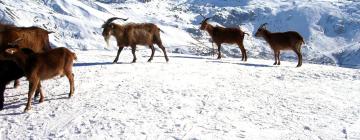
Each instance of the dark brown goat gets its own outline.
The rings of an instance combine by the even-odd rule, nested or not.
[[[267,41],[274,52],[275,61],[274,65],[280,65],[280,57],[279,59],[280,54],[280,50],[292,50],[297,54],[298,58],[298,63],[297,67],[300,67],[302,64],[302,60],[301,47],[303,43],[305,43],[303,38],[299,33],[294,31],[282,32],[271,33],[271,32],[267,30],[265,26],[268,23],[265,23],[260,26],[255,35],[257,37],[262,37]]]
[[[9,48],[4,51],[0,52],[0,60],[11,60],[17,63],[18,66],[24,71],[25,75],[29,82],[29,86],[28,99],[25,111],[31,110],[31,100],[34,93],[37,88],[40,93],[40,102],[44,102],[44,95],[41,89],[41,81],[44,80],[50,79],[58,75],[63,76],[65,75],[68,79],[70,84],[70,90],[69,97],[73,96],[74,92],[74,76],[72,73],[73,60],[76,60],[76,55],[67,49],[62,47],[53,49],[49,51],[41,53],[34,53],[31,49],[27,48],[22,48],[17,47],[13,48]]]
[[[165,58],[167,62],[169,61],[165,48],[162,44],[162,42],[160,36],[160,28],[158,28],[155,24],[149,23],[145,23],[139,24],[131,23],[123,25],[112,23],[113,20],[120,19],[126,21],[127,19],[118,18],[114,17],[107,20],[102,26],[103,30],[102,34],[108,46],[109,44],[109,39],[112,35],[116,38],[118,47],[119,47],[116,58],[115,59],[112,63],[117,63],[120,54],[124,47],[129,46],[131,47],[133,56],[133,61],[131,62],[135,63],[137,58],[136,57],[135,53],[136,49],[136,45],[145,45],[149,46],[152,52],[148,62],[151,62],[153,58],[155,51],[154,45],[152,44],[157,44],[159,48],[163,51]]]
[[[232,44],[237,44],[239,47],[241,51],[242,55],[242,61],[247,61],[247,54],[243,44],[244,36],[245,34],[249,35],[249,34],[242,31],[238,28],[226,28],[212,25],[207,22],[210,18],[206,18],[201,22],[201,26],[200,29],[202,30],[206,30],[209,34],[214,42],[218,47],[218,54],[219,52],[217,59],[221,59],[221,44],[225,43]]]
[[[23,71],[15,62],[6,60],[5,61],[1,60],[0,61],[0,110],[4,109],[3,108],[4,102],[4,93],[6,86],[10,81],[18,79],[24,76],[24,72]]]

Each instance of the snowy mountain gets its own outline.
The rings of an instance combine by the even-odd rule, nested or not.
[[[17,89],[13,89],[10,83],[6,89],[4,110],[0,111],[0,139],[158,139],[181,140],[224,139],[267,140],[318,139],[322,140],[333,139],[360,140],[360,13],[360,1],[354,0],[215,0],[153,0],[146,2],[138,0],[0,0],[0,19],[2,23],[10,23],[19,26],[38,26],[56,32],[50,35],[50,40],[53,46],[64,46],[77,53],[78,59],[75,63],[73,70],[75,78],[75,93],[71,100],[67,98],[69,86],[67,79],[58,77],[41,82],[45,95],[45,101],[40,104],[34,100],[31,112],[23,113],[27,99],[28,83],[25,78],[21,78],[21,86]],[[164,31],[161,35],[170,60],[167,64],[158,48],[152,63],[146,62],[151,52],[147,47],[139,46],[136,53],[138,57],[137,63],[130,63],[132,59],[131,51],[126,49],[121,53],[118,64],[112,64],[117,49],[115,39],[111,39],[111,45],[108,49],[101,33],[101,26],[106,19],[113,17],[129,18],[128,22],[151,22],[156,24]],[[254,33],[263,22],[269,23],[268,29],[275,32],[294,30],[299,32],[305,39],[306,44],[303,48],[304,62],[302,67],[295,69],[297,58],[293,52],[283,53],[281,59],[285,59],[280,66],[273,66],[273,53],[265,41],[254,37]],[[199,15],[212,16],[211,24],[229,27],[239,27],[252,36],[245,36],[245,45],[249,58],[247,62],[241,62],[238,46],[225,45],[222,51],[227,57],[217,61],[213,55],[213,47],[206,32],[199,30],[199,23],[204,19]],[[121,25],[125,22],[115,21]]]
[[[261,0],[228,0],[224,1],[214,0],[155,0],[145,3],[140,0],[103,0],[96,2],[89,0],[74,1],[70,0],[37,0],[33,1],[21,0],[3,0],[0,4],[0,10],[5,13],[7,22],[20,26],[39,26],[57,32],[50,37],[52,43],[57,46],[63,46],[74,49],[83,50],[99,50],[106,49],[101,33],[101,24],[107,19],[114,16],[129,18],[129,22],[151,22],[160,26],[165,32],[162,37],[169,52],[202,55],[211,55],[214,47],[208,42],[209,37],[207,33],[198,29],[202,18],[199,14],[207,16],[214,16],[211,21],[215,24],[231,27],[240,27],[252,35],[245,38],[245,45],[250,57],[255,58],[273,59],[273,53],[267,44],[261,39],[252,37],[260,24],[267,22],[269,30],[276,32],[292,30],[297,31],[305,38],[306,44],[303,48],[304,59],[311,63],[334,64],[346,67],[359,68],[360,62],[359,52],[360,44],[360,2],[355,0],[348,0],[344,1],[332,0],[323,1],[317,0],[280,0],[265,1]],[[240,57],[239,49],[231,45],[225,45],[223,52],[229,57]],[[297,60],[296,56],[293,52],[283,53],[282,58],[288,60]],[[117,48],[114,40],[110,51]]]

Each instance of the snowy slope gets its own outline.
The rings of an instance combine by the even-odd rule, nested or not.
[[[236,59],[226,58],[220,61],[207,57],[199,57],[188,55],[180,55],[170,54],[171,63],[166,63],[162,55],[158,52],[153,63],[146,63],[151,51],[140,51],[138,63],[133,64],[129,63],[132,59],[131,50],[125,50],[120,57],[120,64],[111,64],[115,54],[104,51],[77,51],[79,59],[74,68],[76,89],[74,98],[68,99],[67,95],[69,85],[66,78],[59,78],[43,82],[46,98],[45,102],[41,104],[34,103],[32,111],[28,113],[22,113],[26,103],[27,82],[23,80],[19,89],[8,89],[6,95],[5,110],[0,112],[0,120],[8,123],[0,123],[0,133],[3,139],[106,139],[247,139],[270,139],[277,140],[300,139],[346,139],[354,140],[360,138],[360,95],[360,70],[310,64],[305,65],[300,68],[295,68],[296,63],[284,62],[282,66],[272,66],[270,61],[250,59],[249,63],[241,63]]]
[[[212,55],[213,48],[208,40],[209,38],[208,34],[198,29],[202,18],[199,14],[203,14],[207,16],[214,16],[212,22],[229,27],[237,27],[240,25],[243,30],[249,33],[254,34],[259,25],[265,22],[269,23],[268,29],[275,32],[293,30],[300,32],[305,38],[306,44],[303,48],[303,52],[305,61],[313,63],[330,64],[335,64],[346,67],[359,68],[360,64],[360,56],[353,52],[359,52],[360,32],[360,2],[355,0],[340,1],[336,0],[314,0],[310,1],[304,0],[272,0],[268,1],[258,0],[228,0],[224,1],[212,0],[169,0],[165,1],[161,0],[153,0],[148,3],[138,2],[142,0],[103,0],[96,2],[89,0],[82,0],[78,1],[68,0],[53,0],[49,1],[41,0],[32,1],[26,0],[4,0],[0,2],[0,10],[6,13],[6,21],[21,26],[39,26],[57,32],[50,37],[52,43],[57,46],[64,46],[70,48],[79,50],[108,49],[113,50],[117,48],[114,41],[111,48],[106,48],[103,39],[100,35],[102,31],[100,27],[104,20],[114,16],[129,18],[129,22],[150,22],[155,23],[161,27],[165,32],[162,36],[164,43],[170,52],[203,55]],[[273,53],[266,43],[261,39],[252,37],[245,37],[245,45],[251,58],[258,58],[273,59]],[[232,57],[240,57],[240,52],[238,48],[231,45],[225,45],[223,51],[225,55]],[[293,52],[283,53],[282,58],[288,60],[295,60],[297,59]]]

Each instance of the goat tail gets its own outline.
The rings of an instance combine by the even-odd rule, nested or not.
[[[158,28],[160,32],[165,33],[164,31],[159,28]]]
[[[302,39],[302,43],[305,44],[306,44],[303,38]]]
[[[302,42],[299,42],[303,44],[301,45],[305,45],[305,43],[304,38],[300,36],[300,41]]]
[[[77,60],[77,55],[76,54],[72,52],[73,60]]]

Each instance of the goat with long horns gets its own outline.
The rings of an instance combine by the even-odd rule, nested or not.
[[[136,57],[135,53],[136,49],[136,45],[145,45],[150,47],[151,51],[151,55],[148,61],[149,62],[151,62],[153,58],[155,50],[154,45],[155,44],[163,51],[166,61],[169,61],[168,57],[166,53],[165,48],[162,43],[160,36],[160,28],[158,28],[155,24],[149,23],[140,23],[138,24],[134,23],[130,23],[123,25],[112,23],[115,20],[119,19],[124,21],[128,20],[126,19],[115,17],[108,19],[102,26],[103,30],[102,34],[108,46],[109,44],[109,39],[112,35],[116,38],[118,47],[119,47],[116,58],[113,62],[113,63],[117,63],[120,54],[124,47],[129,46],[131,47],[133,56],[133,61],[131,62],[135,63],[137,58]]]

